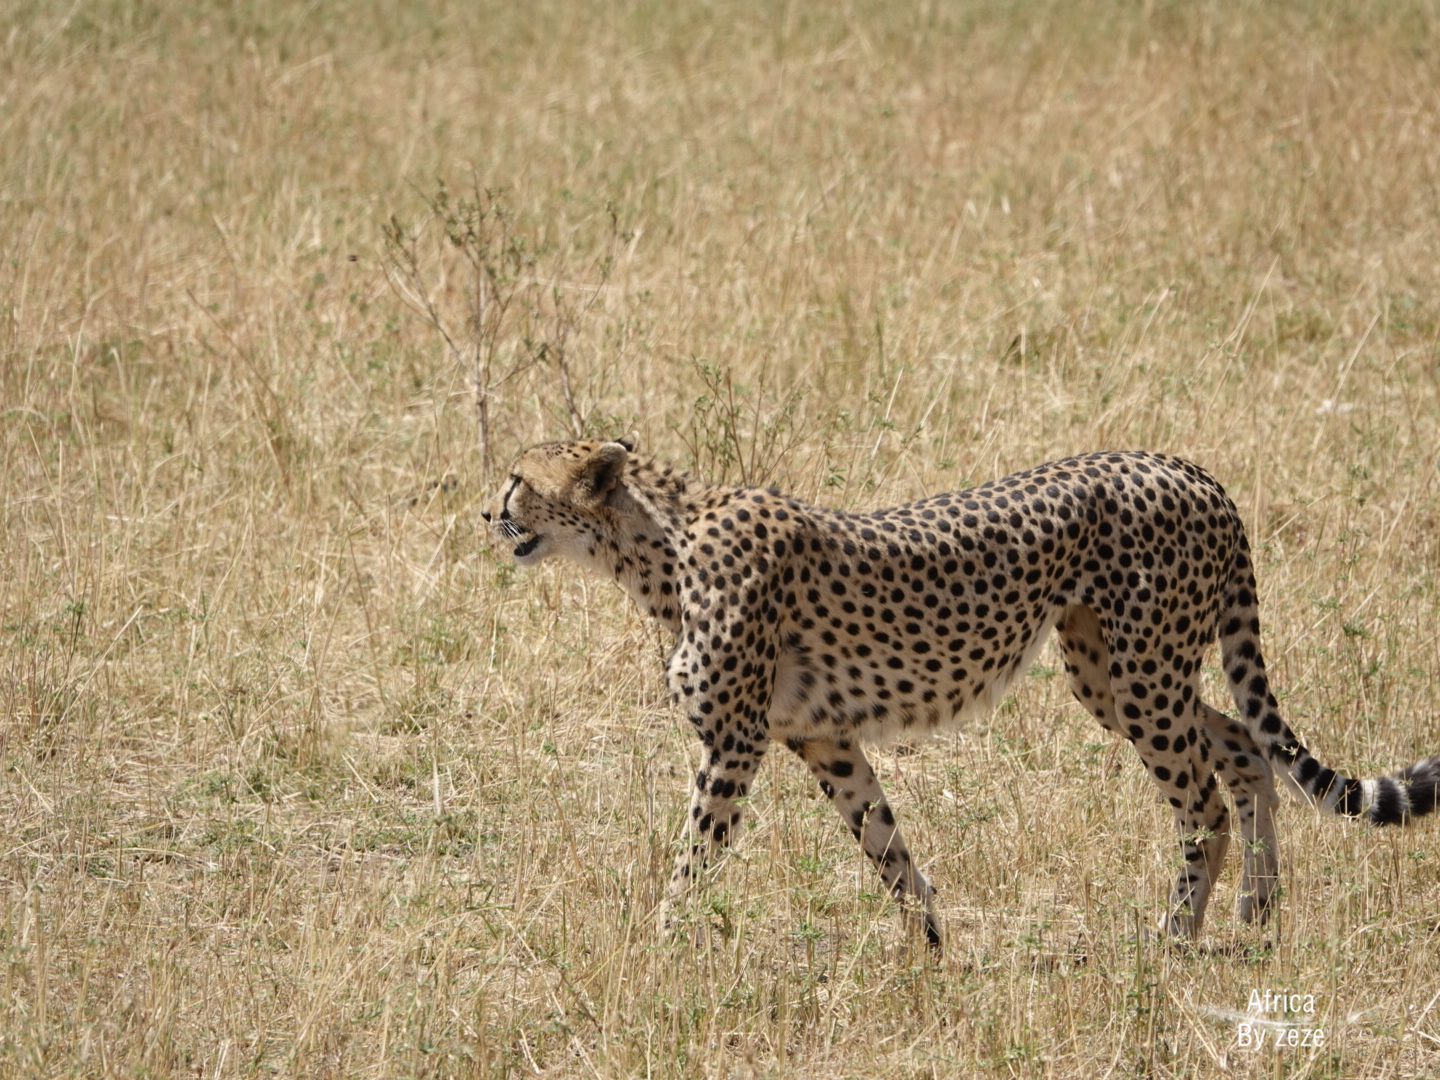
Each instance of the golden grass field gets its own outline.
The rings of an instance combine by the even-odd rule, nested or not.
[[[938,964],[908,944],[859,849],[790,754],[766,762],[742,840],[688,907],[689,929],[663,937],[652,917],[678,840],[698,747],[661,680],[667,641],[613,585],[559,564],[520,574],[478,517],[506,458],[536,440],[638,429],[648,450],[718,480],[771,482],[811,500],[864,509],[981,481],[1075,451],[1141,447],[1191,456],[1228,484],[1256,545],[1268,656],[1287,717],[1323,761],[1371,776],[1440,750],[1440,7],[1432,0],[881,3],[343,4],[19,0],[0,27],[0,979],[0,1076],[1408,1077],[1440,1074],[1440,822],[1386,833],[1316,816],[1285,796],[1281,914],[1263,931],[1237,923],[1232,859],[1197,948],[1166,948],[1149,937],[1179,861],[1170,818],[1135,757],[1070,702],[1053,648],[990,722],[876,759],[916,855],[937,886],[949,949]],[[480,453],[469,369],[416,307],[419,287],[466,356],[472,253],[500,237],[483,334],[490,462]],[[1323,1047],[1256,1051],[1237,1044],[1251,989],[1313,994]],[[505,214],[457,249],[432,212],[443,182],[452,201],[491,188]]]

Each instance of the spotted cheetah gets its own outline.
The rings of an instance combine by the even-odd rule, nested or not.
[[[939,948],[932,887],[907,848],[862,744],[910,739],[993,708],[1014,678],[1029,668],[1053,626],[1059,634],[1069,689],[1104,727],[1132,744],[1175,815],[1184,861],[1161,926],[1175,936],[1195,936],[1231,838],[1231,813],[1217,789],[1217,776],[1230,791],[1244,849],[1238,909],[1242,920],[1264,919],[1278,871],[1275,773],[1306,803],[1381,826],[1431,813],[1440,791],[1440,756],[1425,759],[1391,776],[1361,781],[1339,774],[1314,758],[1280,716],[1262,657],[1253,561],[1239,514],[1219,483],[1195,463],[1145,452],[1097,453],[1056,461],[975,488],[864,514],[810,506],[774,490],[714,486],[639,454],[634,436],[616,441],[576,441],[539,445],[520,455],[484,518],[522,566],[560,555],[615,579],[676,637],[665,674],[704,747],[690,808],[691,838],[677,858],[667,895],[667,911],[718,847],[732,843],[760,761],[772,742],[781,741],[805,762],[914,926]],[[1238,722],[1200,699],[1202,658],[1217,636]]]

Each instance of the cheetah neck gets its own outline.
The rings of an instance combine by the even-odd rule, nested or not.
[[[678,633],[680,627],[680,603],[677,567],[686,544],[686,532],[712,487],[681,471],[646,460],[633,461],[607,506],[611,516],[609,564],[604,567],[644,610]]]

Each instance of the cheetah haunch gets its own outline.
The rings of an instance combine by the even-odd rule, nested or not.
[[[761,758],[775,739],[803,758],[911,920],[938,946],[932,887],[912,859],[861,743],[909,738],[994,707],[1015,675],[1027,670],[1053,627],[1058,630],[1070,689],[1103,726],[1133,744],[1176,817],[1185,864],[1173,891],[1163,926],[1178,936],[1197,934],[1231,837],[1230,813],[1217,789],[1217,776],[1230,789],[1244,850],[1238,914],[1247,921],[1265,916],[1277,879],[1275,772],[1301,799],[1328,811],[1386,826],[1432,812],[1440,785],[1440,756],[1423,760],[1390,777],[1359,781],[1322,766],[1278,714],[1261,655],[1253,560],[1238,512],[1218,482],[1187,460],[1139,452],[1093,454],[1057,461],[976,488],[861,515],[808,506],[773,490],[713,486],[637,454],[631,439],[543,444],[522,454],[484,517],[522,566],[559,554],[614,579],[677,636],[666,675],[705,748],[691,806],[692,841],[678,857],[670,883],[666,911],[717,848],[732,841]],[[1230,690],[1243,721],[1234,720],[1200,700],[1201,657],[1218,636]]]

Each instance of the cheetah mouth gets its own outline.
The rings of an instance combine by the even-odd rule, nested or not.
[[[512,554],[517,560],[522,559],[535,551],[541,540],[540,535],[519,525],[506,512],[501,518],[497,530],[502,537],[516,543]],[[530,534],[528,539],[520,540],[528,533]]]

